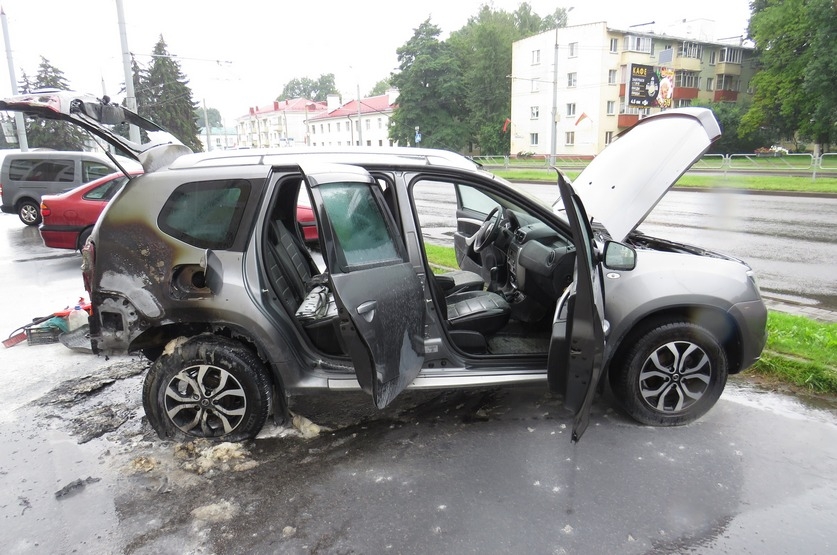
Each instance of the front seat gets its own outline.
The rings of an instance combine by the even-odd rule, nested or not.
[[[446,295],[437,277],[430,273],[434,289],[437,296],[442,314],[450,330],[474,331],[485,336],[495,333],[504,327],[509,320],[511,308],[507,301],[499,294],[481,290],[461,291]]]

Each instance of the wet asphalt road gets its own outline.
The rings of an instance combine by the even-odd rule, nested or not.
[[[569,442],[570,419],[557,400],[539,388],[405,394],[388,410],[378,413],[361,394],[294,399],[292,409],[328,429],[306,440],[293,431],[270,425],[259,440],[221,449],[203,444],[176,445],[158,440],[144,422],[139,398],[145,361],[132,357],[99,358],[72,352],[59,345],[22,346],[0,351],[0,364],[9,397],[0,415],[0,542],[5,553],[425,553],[834,553],[837,539],[837,420],[833,406],[816,408],[786,396],[754,389],[745,382],[730,384],[717,406],[698,422],[682,428],[658,429],[636,425],[619,412],[608,395],[595,401],[590,428],[577,446]],[[2,331],[57,304],[78,284],[78,255],[42,248],[34,229],[24,229],[14,216],[0,216],[0,263],[4,269],[4,295],[0,301]],[[22,395],[34,401],[14,411]],[[784,235],[805,237],[808,231],[785,231]],[[673,212],[687,210],[679,200]]]

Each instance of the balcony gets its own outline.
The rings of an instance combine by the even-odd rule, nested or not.
[[[620,128],[625,128],[630,127],[637,123],[640,117],[639,114],[619,114],[618,117],[617,126]]]
[[[679,71],[688,71],[697,72],[701,71],[702,63],[700,59],[691,57],[681,56],[676,56],[672,63],[672,69]]]
[[[694,99],[698,97],[699,90],[698,88],[682,87],[675,87],[673,93],[673,100],[686,99]]]
[[[735,102],[737,99],[738,91],[722,90],[716,90],[713,96],[713,102]]]
[[[741,74],[741,64],[738,63],[722,62],[716,65],[715,69],[715,73],[720,75],[721,74],[740,76]]]

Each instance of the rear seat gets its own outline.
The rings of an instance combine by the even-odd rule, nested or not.
[[[337,308],[332,293],[313,275],[314,265],[310,257],[298,243],[297,238],[279,221],[271,221],[269,225],[266,249],[266,265],[275,290],[281,301],[289,311],[293,312],[313,343],[319,348],[329,354],[345,353],[338,330]]]

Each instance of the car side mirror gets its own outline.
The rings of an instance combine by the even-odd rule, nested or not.
[[[617,242],[609,241],[605,244],[604,251],[604,266],[609,269],[620,271],[629,271],[634,269],[636,265],[636,251],[631,247]]]
[[[205,283],[212,293],[216,295],[220,293],[223,283],[223,266],[221,260],[211,249],[207,249],[202,258],[200,264],[204,270],[205,278]]]

